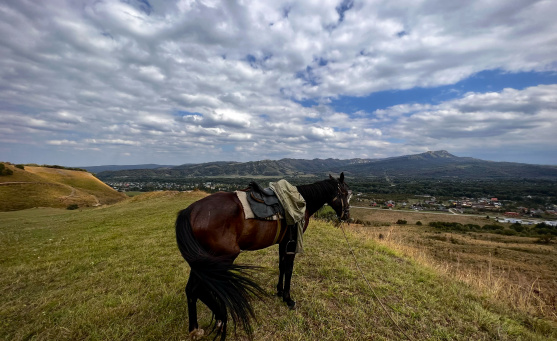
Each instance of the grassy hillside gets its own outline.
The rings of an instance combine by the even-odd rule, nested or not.
[[[37,207],[55,207],[64,208],[70,205],[75,204],[81,207],[88,206],[95,206],[114,203],[124,199],[125,195],[114,190],[87,172],[55,168],[28,166],[21,169],[9,164],[4,164],[6,168],[12,170],[13,174],[0,176],[0,211],[9,211]]]
[[[369,238],[402,252],[431,266],[473,285],[497,299],[504,300],[517,308],[536,316],[544,316],[557,322],[557,244],[550,242],[544,242],[540,235],[532,237],[528,236],[495,234],[492,230],[482,229],[475,231],[454,231],[427,226],[431,222],[441,221],[482,226],[494,223],[493,219],[477,216],[427,213],[392,210],[375,210],[353,207],[350,212],[353,217],[366,222],[367,227],[359,227],[359,231]],[[497,224],[510,231],[512,224]],[[399,220],[406,220],[408,224],[394,224]],[[423,225],[415,225],[419,220]]]
[[[177,212],[202,197],[203,193],[158,192],[140,195],[111,206],[72,211],[49,208],[0,213],[0,289],[3,295],[0,310],[0,339],[21,340],[25,339],[158,340],[187,340],[187,310],[184,290],[189,269],[176,247],[173,223]],[[262,270],[255,273],[255,279],[268,291],[268,297],[255,303],[255,311],[259,321],[255,323],[255,340],[393,340],[405,339],[381,308],[360,276],[346,247],[341,230],[323,222],[312,221],[305,237],[305,254],[297,257],[293,282],[293,297],[298,301],[297,309],[291,312],[274,294],[278,273],[277,246],[255,252],[245,252],[239,258],[240,262],[262,266]],[[414,340],[547,340],[557,338],[557,329],[552,322],[516,311],[432,269],[418,264],[367,237],[352,226],[346,230],[362,268],[381,300],[392,308],[395,320]],[[211,320],[207,307],[199,304],[200,326],[205,328]],[[244,340],[246,336],[239,332],[236,336],[230,332],[230,339]]]

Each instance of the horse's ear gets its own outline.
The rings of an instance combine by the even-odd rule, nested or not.
[[[340,180],[339,178],[340,183],[343,183],[344,181],[344,175],[343,171],[340,175]]]
[[[334,179],[330,173],[329,175],[330,179],[333,180],[334,180]]]

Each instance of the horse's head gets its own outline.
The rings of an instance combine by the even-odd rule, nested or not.
[[[339,178],[335,179],[329,174],[330,179],[335,181],[337,185],[337,192],[335,196],[328,202],[327,201],[328,205],[334,209],[337,215],[340,220],[348,220],[350,217],[350,206],[349,202],[352,195],[352,192],[344,181],[344,173],[341,173]]]

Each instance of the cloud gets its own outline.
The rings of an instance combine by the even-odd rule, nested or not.
[[[548,85],[521,90],[509,89],[496,93],[468,93],[456,100],[433,105],[405,103],[378,111],[337,112],[327,104],[342,96],[365,96],[373,92],[452,84],[483,70],[499,69],[504,72],[557,71],[557,35],[556,9],[550,1],[483,2],[393,1],[354,2],[350,1],[184,1],[68,1],[58,0],[47,2],[11,1],[0,3],[0,112],[2,140],[11,144],[0,151],[11,158],[60,157],[60,150],[67,154],[67,164],[103,163],[106,158],[100,149],[119,149],[138,162],[178,163],[227,159],[246,160],[275,157],[370,157],[405,153],[440,147],[465,151],[483,142],[504,146],[511,137],[526,144],[546,138],[555,143],[549,133],[555,113],[555,89]],[[91,153],[73,153],[77,146],[94,149]],[[299,102],[308,99],[319,104],[309,107]],[[528,130],[536,132],[535,139],[525,138]],[[234,145],[234,152],[221,146]]]
[[[522,90],[506,89],[500,92],[477,94],[479,93],[468,93],[461,98],[445,102],[435,106],[426,105],[421,108],[408,106],[406,112],[399,107],[394,108],[395,114],[399,117],[389,130],[389,135],[404,139],[407,144],[431,150],[441,146],[450,146],[450,150],[458,151],[472,150],[476,148],[516,148],[516,146],[529,146],[534,150],[546,145],[551,146],[557,145],[557,138],[553,132],[557,129],[555,118],[557,117],[557,85],[541,85]],[[382,112],[385,117],[389,115],[389,109]]]

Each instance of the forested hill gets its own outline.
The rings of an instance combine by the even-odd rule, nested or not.
[[[213,162],[197,164],[188,164],[172,167],[145,169],[136,169],[100,172],[96,175],[104,181],[122,179],[165,179],[195,177],[215,177],[258,176],[281,177],[313,176],[322,177],[330,173],[334,175],[344,171],[347,176],[359,177],[430,178],[490,179],[544,179],[557,180],[557,166],[548,166],[506,162],[495,162],[466,157],[460,157],[453,155],[446,151],[431,151],[425,153],[380,159],[315,159],[311,160],[295,159],[268,160],[245,162]]]

